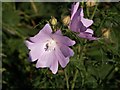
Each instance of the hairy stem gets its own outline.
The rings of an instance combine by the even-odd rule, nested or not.
[[[75,82],[77,78],[78,73],[78,69],[77,68],[74,76],[72,85],[71,90],[74,90],[75,84]]]
[[[89,18],[92,20],[94,16],[97,9],[98,4],[97,2],[93,12],[91,17]]]
[[[67,89],[69,90],[69,84],[68,79],[67,70],[66,69],[64,70],[66,82]]]
[[[31,4],[32,7],[35,13],[38,14],[38,11],[36,6],[34,2],[34,0],[30,0]]]
[[[80,49],[79,55],[79,59],[81,64],[83,65],[83,61],[81,60],[83,55],[83,52],[86,46],[86,44]],[[73,90],[75,86],[75,82],[77,78],[78,73],[78,69],[76,69],[75,74],[74,76],[72,85],[71,90]],[[85,41],[84,43],[86,43],[86,40]]]
[[[89,18],[90,14],[89,11],[89,7],[86,8],[87,15]]]
[[[83,52],[86,46],[86,44],[82,47],[81,46],[80,53],[78,50],[79,54],[79,58],[81,65],[83,65],[83,61],[81,60],[83,55]],[[78,69],[77,68],[74,76],[72,85],[71,90],[73,90],[75,86],[75,82],[77,78],[78,73]],[[90,18],[90,19],[94,19],[93,18],[97,9],[98,4],[96,4],[96,5],[93,12],[91,17]],[[89,11],[87,11],[87,14],[89,14]],[[86,43],[86,40],[85,41],[84,43]],[[83,79],[85,78],[81,78]],[[83,81],[84,81],[85,80],[83,80]]]

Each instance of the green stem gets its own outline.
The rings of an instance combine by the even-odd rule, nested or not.
[[[83,52],[86,46],[86,44],[80,49],[79,55],[79,59],[81,64],[83,64],[82,59],[81,61],[83,54]],[[76,69],[75,74],[74,76],[72,85],[71,90],[73,90],[75,86],[75,82],[77,78],[78,73],[78,69]],[[84,43],[86,43],[86,40],[85,41]]]
[[[80,6],[84,7],[84,0],[82,0],[82,5]]]
[[[83,71],[80,71],[81,77],[81,87],[83,87],[85,80],[84,82],[85,75],[84,77]]]
[[[89,11],[89,7],[86,8],[87,15],[89,18],[90,14]]]
[[[69,84],[68,79],[67,70],[66,69],[64,70],[66,82],[67,89],[69,90]]]
[[[86,44],[80,49],[79,57],[80,61],[80,62],[83,66],[83,61],[81,60],[83,55],[83,52],[86,46]],[[78,73],[78,69],[77,68],[74,76],[72,85],[71,90],[73,90],[75,86],[75,82],[77,78]],[[97,4],[94,9],[94,10],[90,19],[94,19],[93,18],[97,9],[98,4]],[[86,39],[85,42],[86,43]]]
[[[32,7],[36,15],[37,13],[38,15],[38,11],[36,6],[34,2],[34,0],[30,0],[31,4]]]
[[[72,85],[71,90],[73,90],[75,86],[75,82],[77,78],[78,73],[78,69],[77,68],[74,76]]]
[[[93,12],[91,17],[89,18],[92,20],[94,16],[97,9],[98,3],[96,1],[96,5]]]

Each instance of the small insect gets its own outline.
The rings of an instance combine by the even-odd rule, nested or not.
[[[47,51],[49,47],[48,44],[48,43],[44,46],[47,46],[43,49],[45,49],[45,51]]]

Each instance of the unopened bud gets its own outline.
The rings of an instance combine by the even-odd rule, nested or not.
[[[109,38],[110,34],[110,29],[105,28],[103,29],[102,30],[103,35],[105,38]]]
[[[96,5],[96,1],[95,3],[96,0],[87,0],[86,4],[88,8],[89,7],[92,7]]]
[[[57,19],[55,17],[51,17],[50,22],[53,26],[57,24]]]
[[[119,69],[117,66],[115,69],[116,72],[120,70]]]
[[[68,25],[70,22],[70,16],[64,16],[62,21],[64,25]]]

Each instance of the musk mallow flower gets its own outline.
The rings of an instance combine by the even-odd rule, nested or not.
[[[71,11],[71,20],[69,26],[70,29],[75,32],[79,32],[78,36],[82,38],[85,38],[91,40],[95,40],[98,38],[94,37],[93,36],[94,33],[93,30],[88,27],[91,26],[93,24],[93,20],[91,20],[84,18],[83,8],[82,7],[79,9],[78,10],[79,6],[79,2],[75,3],[73,3]]]
[[[67,37],[62,35],[61,31],[59,30],[58,30],[54,33],[53,33],[51,28],[49,24],[47,24],[42,28],[44,29],[40,30],[38,34],[33,37],[30,37],[29,40],[27,40],[25,41],[28,48],[29,49],[30,49],[29,55],[31,59],[32,62],[36,61],[37,59],[36,68],[42,68],[49,67],[53,74],[56,74],[58,70],[58,63],[64,68],[68,63],[69,62],[69,58],[74,55],[73,49],[69,48],[69,46],[73,46],[75,43],[76,42]]]

